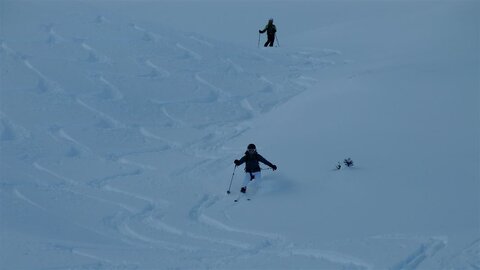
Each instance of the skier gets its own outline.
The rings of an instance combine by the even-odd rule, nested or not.
[[[256,146],[253,144],[249,144],[246,151],[244,156],[239,160],[235,160],[234,163],[236,166],[240,166],[241,164],[245,163],[245,170],[246,174],[240,191],[243,193],[246,193],[248,183],[255,179],[260,180],[261,176],[261,169],[259,163],[260,162],[271,167],[275,171],[277,168],[277,166],[271,163],[259,154],[256,150]]]
[[[276,27],[273,23],[273,18],[270,18],[267,25],[265,26],[263,30],[259,30],[259,33],[263,33],[267,32],[267,40],[265,44],[264,43],[264,47],[271,46],[269,47],[273,47],[273,44],[275,40],[276,28]]]

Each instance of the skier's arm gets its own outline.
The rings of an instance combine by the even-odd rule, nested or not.
[[[265,33],[266,29],[267,31],[267,26],[265,26],[263,30],[259,30],[259,33]]]
[[[239,160],[235,160],[234,162],[236,166],[239,166],[245,162],[245,156],[244,156]]]
[[[267,160],[262,156],[258,154],[258,160],[264,164],[270,167],[275,170],[277,169],[276,165],[273,164]]]

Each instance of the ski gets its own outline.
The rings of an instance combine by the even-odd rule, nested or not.
[[[234,202],[238,202],[241,200],[239,199],[235,199]],[[249,198],[245,199],[248,201],[251,201],[251,199]]]
[[[235,200],[234,198],[234,202],[238,202],[242,199],[246,199],[248,201],[252,200],[251,199],[249,196],[248,198],[246,194],[240,194]]]

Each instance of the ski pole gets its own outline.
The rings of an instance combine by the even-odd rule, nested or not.
[[[257,48],[259,48],[260,40],[260,34],[261,36],[260,32],[258,35],[258,39]]]
[[[275,35],[275,38],[277,42],[277,46],[280,47],[280,45],[277,35]]]
[[[232,184],[235,173],[236,168],[237,166],[235,165],[232,175],[229,187],[227,191],[227,195],[228,194],[232,193],[230,191]]]

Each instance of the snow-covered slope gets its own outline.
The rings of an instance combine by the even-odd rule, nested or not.
[[[479,4],[474,2],[260,2],[120,2],[2,1],[0,43],[0,265],[2,269],[476,269],[480,268],[479,83]],[[233,176],[233,160],[240,158],[249,142],[256,144],[260,153],[279,167],[278,171],[263,171],[263,179],[248,186],[252,200],[235,202],[244,175],[239,167]],[[257,31],[271,15],[275,17],[282,47],[257,48]],[[356,166],[334,170],[336,164],[350,156]],[[232,194],[226,194],[232,175]]]

